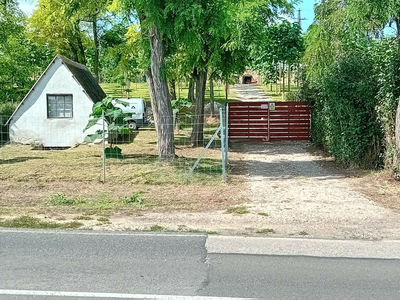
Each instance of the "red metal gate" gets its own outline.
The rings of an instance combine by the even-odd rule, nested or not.
[[[229,139],[246,139],[270,141],[277,141],[310,140],[310,109],[307,102],[231,102],[229,105]]]

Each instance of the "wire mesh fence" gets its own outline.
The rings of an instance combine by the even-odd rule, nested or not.
[[[188,173],[204,149],[220,126],[220,117],[216,115],[212,117],[208,115],[201,116],[200,120],[205,121],[198,124],[193,124],[194,115],[178,115],[171,123],[162,122],[163,126],[156,128],[153,124],[133,130],[127,127],[118,132],[105,124],[106,132],[104,150],[101,136],[93,142],[85,143],[85,137],[90,134],[100,133],[103,124],[98,124],[89,131],[82,132],[88,121],[88,117],[80,117],[52,119],[35,117],[13,118],[7,123],[11,116],[0,116],[0,179],[19,182],[32,180],[45,182],[61,180],[68,181],[104,181],[103,158],[105,152],[105,177],[108,182],[126,182],[152,184],[173,183],[186,182]],[[189,180],[194,181],[221,181],[223,170],[221,148],[221,133],[218,133],[210,144],[208,149],[198,164]],[[160,160],[160,155],[165,149],[174,155],[172,160]],[[192,140],[199,135],[203,138],[200,142]],[[165,132],[165,128],[172,128],[172,134]],[[199,142],[197,147],[193,147],[193,142]],[[195,128],[202,131],[196,133]]]

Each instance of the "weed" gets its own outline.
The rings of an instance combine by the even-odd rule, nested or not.
[[[304,236],[305,236],[309,234],[305,231],[302,231],[298,233],[299,235]]]
[[[216,235],[219,233],[215,231],[207,231],[206,233],[210,235]]]
[[[235,207],[229,208],[227,209],[227,213],[236,214],[240,214],[238,215],[245,214],[250,213],[250,212],[246,207],[242,206],[237,206],[239,207]]]
[[[259,213],[258,214],[258,215],[263,216],[269,216],[267,213],[261,212]]]
[[[0,227],[19,228],[24,228],[45,229],[49,229],[58,228],[59,226],[58,224],[51,222],[49,222],[43,221],[38,218],[36,218],[28,216],[22,216],[17,218],[6,220],[0,222]]]
[[[97,221],[102,222],[109,222],[109,219],[105,217],[99,217],[97,220]]]
[[[83,224],[75,221],[74,222],[64,223],[47,222],[40,219],[28,216],[22,216],[17,218],[6,220],[0,222],[0,227],[15,228],[22,228],[45,229],[54,229],[58,228],[63,229],[75,229],[83,226]]]
[[[80,227],[84,225],[84,224],[81,223],[76,221],[72,221],[74,222],[62,223],[64,224],[59,224],[59,228],[64,229],[75,229]]]
[[[56,206],[72,206],[84,203],[84,199],[77,197],[79,198],[71,198],[64,194],[55,194],[53,195],[52,195],[47,198],[47,202],[49,205]]]
[[[165,229],[165,228],[161,226],[157,225],[154,225],[150,227],[150,231],[158,232],[166,230]]]
[[[89,216],[83,215],[82,216],[78,216],[73,219],[75,220],[93,220],[93,218]]]
[[[145,192],[141,191],[138,191],[140,192],[137,192],[131,196],[129,197],[124,197],[123,199],[126,204],[141,204],[139,205],[145,204],[145,199],[144,199],[140,196]]]
[[[275,230],[271,228],[265,228],[267,229],[262,229],[258,231],[257,232],[257,233],[262,234],[266,234],[275,233]]]

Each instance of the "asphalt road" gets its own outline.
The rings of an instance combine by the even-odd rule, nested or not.
[[[211,297],[277,299],[400,299],[400,259],[355,258],[329,257],[253,254],[251,240],[247,240],[249,251],[235,251],[227,242],[224,250],[224,239],[213,238],[215,245],[210,245],[205,235],[110,233],[36,231],[0,230],[0,299],[98,299],[102,298],[165,299],[205,299]],[[277,239],[264,240],[268,245],[279,244]],[[225,239],[231,243],[237,243],[234,237]],[[301,242],[292,241],[300,246]]]

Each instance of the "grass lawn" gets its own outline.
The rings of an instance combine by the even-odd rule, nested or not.
[[[192,211],[206,211],[210,209],[225,209],[236,204],[238,200],[228,195],[237,195],[241,187],[237,184],[227,184],[222,182],[221,150],[219,142],[215,142],[205,155],[189,180],[185,180],[187,174],[204,148],[194,148],[189,145],[191,128],[185,128],[175,132],[176,148],[176,158],[171,162],[162,162],[158,160],[157,140],[155,130],[143,128],[135,137],[133,143],[117,145],[122,149],[123,159],[106,159],[106,183],[102,183],[102,145],[84,145],[66,150],[34,150],[31,146],[13,144],[0,147],[0,179],[2,183],[2,191],[0,195],[0,227],[17,226],[19,221],[31,223],[37,228],[47,225],[25,217],[17,222],[6,223],[9,216],[52,216],[53,220],[58,218],[63,219],[65,215],[72,214],[81,220],[88,215],[94,215],[93,219],[118,214],[128,215],[149,212]],[[215,131],[216,125],[209,125],[205,130],[206,143]],[[72,225],[67,223],[58,228],[67,228]],[[66,217],[70,222],[72,217]],[[230,159],[234,159],[233,153]]]
[[[280,84],[276,85],[277,84],[272,84],[272,92],[271,89],[271,84],[265,85],[258,85],[259,88],[266,93],[269,98],[272,99],[269,101],[274,101],[278,102],[282,101],[286,101],[286,97],[283,97],[281,91],[280,93],[278,92],[283,90],[283,86],[281,82]],[[294,93],[298,91],[297,85],[293,84],[291,86],[290,92],[288,91],[288,87],[286,83],[285,88],[285,94]]]
[[[131,83],[130,87],[129,98],[144,98],[150,105],[150,98],[147,83]],[[118,98],[127,98],[129,94],[117,84],[115,83],[102,83],[101,86],[106,94]],[[215,102],[222,103],[222,104],[226,102],[225,97],[225,89],[224,85],[216,82],[214,85],[214,96]],[[177,84],[176,89],[177,97],[187,98],[188,92],[188,85],[184,83],[178,86]],[[229,88],[228,101],[232,101],[236,100],[236,95],[232,88]],[[210,93],[209,84],[207,84],[206,91],[206,96],[205,101],[207,104],[210,100]]]

